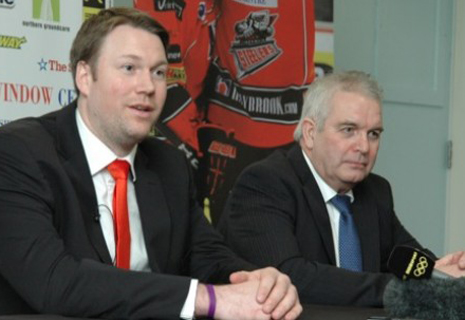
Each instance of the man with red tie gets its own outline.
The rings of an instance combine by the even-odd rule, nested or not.
[[[0,127],[0,314],[43,313],[80,317],[115,319],[188,319],[205,316],[218,319],[296,319],[302,310],[295,288],[287,277],[273,268],[254,270],[254,266],[240,259],[225,246],[221,238],[208,223],[196,202],[189,166],[184,156],[171,146],[147,136],[161,112],[166,96],[166,84],[168,35],[163,27],[146,14],[134,9],[112,8],[101,12],[84,22],[75,39],[70,53],[73,77],[79,95],[75,101],[63,109],[40,117],[19,120]],[[221,286],[210,284],[229,283]]]

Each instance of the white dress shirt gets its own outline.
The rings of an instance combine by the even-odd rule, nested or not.
[[[334,245],[334,249],[336,260],[336,265],[340,268],[339,253],[339,227],[340,211],[329,201],[338,193],[328,185],[317,172],[310,160],[303,150],[302,151],[305,159],[315,179],[325,202],[331,225],[332,231],[332,236]],[[349,196],[351,203],[354,201],[354,196],[352,190],[349,190],[345,195]]]
[[[127,189],[129,219],[131,239],[130,254],[130,269],[136,271],[151,272],[148,262],[148,258],[136,196],[134,184],[136,180],[136,173],[134,167],[134,161],[137,150],[137,145],[133,148],[129,154],[123,157],[118,157],[100,140],[86,126],[77,108],[76,113],[76,118],[78,130],[92,177],[96,194],[100,218],[99,219],[100,224],[113,264],[115,264],[115,254],[116,250],[112,206],[115,181],[107,169],[107,166],[117,159],[126,160],[130,165],[130,170],[131,174],[128,180]],[[193,319],[198,280],[194,279],[191,282],[189,292],[181,314],[181,319]]]

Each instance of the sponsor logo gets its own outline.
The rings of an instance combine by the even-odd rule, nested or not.
[[[278,18],[278,14],[270,14],[267,9],[262,11],[254,12],[250,13],[246,19],[235,24],[235,29],[236,35],[231,47],[230,51],[234,56],[234,60],[236,65],[238,78],[241,79],[271,63],[281,55],[282,51],[276,44],[274,37],[274,29],[273,25]]]
[[[52,59],[44,60],[42,57],[41,60],[36,63],[39,65],[39,71],[63,72],[71,72],[71,68],[69,64],[60,63],[57,59]]]
[[[32,3],[33,7],[32,14],[32,18],[36,20],[48,21],[53,22],[60,22],[61,18],[60,11],[60,0],[33,0]],[[53,31],[70,32],[70,27],[59,24],[54,24],[46,22],[28,21],[23,21],[22,25],[26,27],[35,28]]]
[[[33,8],[33,18],[39,20],[45,20],[49,21],[60,22],[60,0],[32,0]]]
[[[58,91],[58,102],[61,107],[64,107],[69,104],[77,98],[77,94],[75,90],[73,89],[69,89],[63,88]]]
[[[182,20],[182,17],[184,9],[186,5],[184,0],[154,0],[154,6],[156,11],[174,11],[176,15],[177,19]]]
[[[15,0],[0,0],[0,8],[4,7],[5,8],[13,8],[15,5]]]
[[[278,7],[278,0],[234,0],[235,2],[240,3],[251,6],[261,7],[276,8]]]
[[[264,115],[278,116],[283,115],[298,115],[298,104],[294,102],[290,103],[283,103],[281,96],[271,96],[267,97],[262,95],[258,96],[255,94],[242,90],[238,87],[234,87],[231,94],[231,99],[239,103],[247,113],[256,113]]]
[[[219,142],[220,141],[212,141],[209,147],[208,151],[212,154],[216,154],[234,159],[236,158],[237,150],[237,148],[231,145]]]
[[[257,121],[286,124],[294,124],[298,122],[300,115],[303,98],[302,92],[307,88],[303,87],[291,87],[279,89],[275,88],[269,89],[249,87],[244,87],[231,80],[228,73],[221,73],[216,76],[215,91],[211,99],[211,101]]]
[[[97,14],[100,10],[105,8],[105,0],[83,0],[83,19],[84,21],[91,17],[92,16]]]
[[[184,84],[185,84],[187,76],[186,75],[184,67],[174,67],[170,66],[167,73],[167,84],[177,83]]]
[[[46,72],[47,68],[47,62],[44,61],[42,57],[41,61],[38,62],[38,63],[40,70],[41,71],[45,70]]]
[[[37,105],[37,104],[50,105],[51,100],[53,91],[53,87],[46,86],[30,85],[26,84],[14,83],[0,82],[0,101],[8,103],[32,104]]]
[[[173,44],[168,47],[167,57],[168,61],[170,64],[174,63],[178,63],[182,61],[181,53],[181,49],[179,44]]]
[[[420,277],[424,275],[426,271],[428,266],[428,262],[426,258],[422,256],[422,257],[419,258],[419,262],[417,263],[416,268],[413,273],[416,277]]]
[[[66,32],[70,32],[70,28],[67,26],[56,25],[45,23],[40,23],[33,21],[23,21],[22,24],[26,27],[37,28],[46,30],[57,31]]]
[[[229,97],[231,92],[232,82],[232,80],[230,79],[226,79],[222,77],[218,76],[217,79],[215,87],[215,91],[221,95],[224,96]]]
[[[208,153],[210,154],[208,167],[207,178],[208,191],[210,196],[213,195],[221,189],[225,182],[226,178],[226,171],[230,159],[236,159],[237,155],[237,148],[230,144],[218,141],[219,140],[213,140],[210,144],[208,148]]]
[[[0,47],[5,48],[16,49],[20,49],[23,44],[27,42],[27,41],[26,37],[19,37],[3,35],[0,35]]]
[[[409,263],[406,269],[405,274],[403,277],[403,280],[407,280],[407,275],[409,275],[410,274],[413,267],[418,254],[417,252],[413,252],[413,254]]]
[[[105,0],[84,0],[83,3],[86,7],[98,8],[101,9],[105,8]]]

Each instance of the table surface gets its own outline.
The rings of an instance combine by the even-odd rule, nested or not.
[[[330,306],[305,305],[300,320],[373,320],[390,319],[384,310],[380,308],[360,308],[352,307]]]
[[[351,307],[329,306],[305,305],[303,313],[299,319],[302,320],[372,320],[391,319],[386,316],[386,312],[382,309],[376,308],[357,308]],[[76,320],[80,318],[68,318],[55,315],[12,315],[10,316],[0,316],[0,320],[69,320],[73,319]]]

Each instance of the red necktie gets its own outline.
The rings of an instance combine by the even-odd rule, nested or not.
[[[129,166],[129,162],[122,160],[116,160],[108,166],[108,170],[116,182],[113,198],[113,212],[115,236],[116,248],[116,267],[128,269],[130,268],[130,247],[131,239],[129,226],[129,222],[127,198],[127,185]]]

